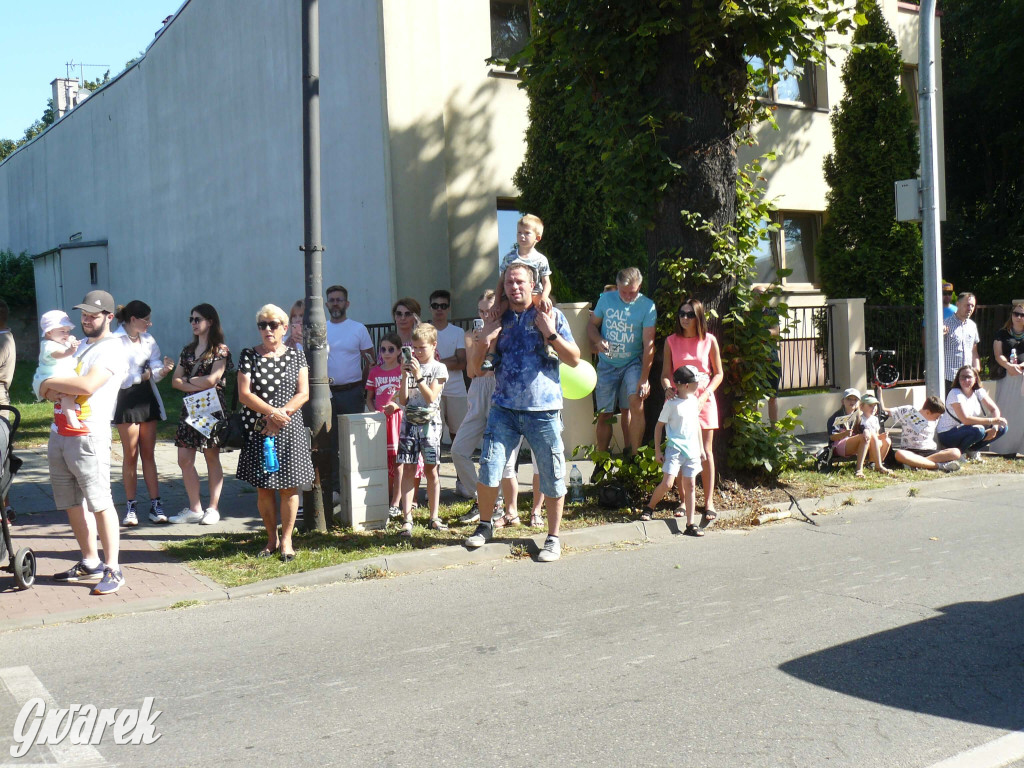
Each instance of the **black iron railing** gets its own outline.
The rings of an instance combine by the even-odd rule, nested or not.
[[[787,318],[781,319],[779,348],[782,376],[780,391],[789,392],[797,390],[833,387],[835,350],[833,330],[833,308],[829,306],[817,307],[789,307]]]

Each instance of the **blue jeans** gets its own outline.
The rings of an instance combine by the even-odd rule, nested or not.
[[[961,425],[936,435],[939,444],[945,448],[959,448],[962,454],[971,451],[981,451],[988,447],[990,440],[985,440],[986,427],[981,425]],[[1003,426],[998,426],[994,440],[1006,433],[1007,428]]]
[[[549,411],[528,411],[512,410],[493,404],[489,414],[480,452],[479,482],[485,486],[495,488],[499,486],[508,456],[519,447],[520,437],[526,437],[537,465],[541,491],[546,497],[557,498],[564,496],[567,490],[564,482],[565,468],[561,433],[562,429],[561,412],[557,410]]]

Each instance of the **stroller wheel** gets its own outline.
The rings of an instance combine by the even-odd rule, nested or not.
[[[34,583],[36,575],[36,559],[32,550],[28,548],[22,548],[16,553],[13,563],[13,568],[15,580],[19,588],[24,589],[30,588]]]

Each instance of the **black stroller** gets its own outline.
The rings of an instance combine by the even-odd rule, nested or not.
[[[0,502],[7,497],[15,474],[21,467],[23,461],[12,454],[12,446],[20,421],[20,414],[16,408],[8,405],[0,405]],[[9,555],[10,563],[2,569],[13,574],[19,588],[28,589],[33,585],[36,574],[36,558],[31,548],[23,547],[14,553],[10,531],[10,523],[4,503],[0,503],[0,522],[2,522],[2,539],[0,539],[0,563]]]

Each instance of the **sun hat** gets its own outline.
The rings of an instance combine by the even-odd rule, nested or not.
[[[74,324],[63,310],[51,310],[46,312],[41,316],[40,323],[40,328],[43,335],[60,327],[75,328]]]

